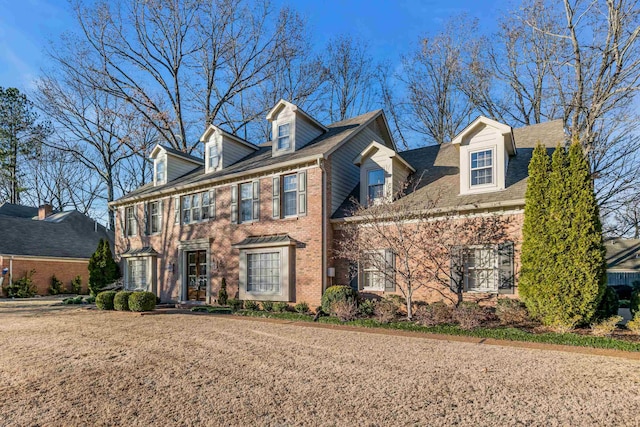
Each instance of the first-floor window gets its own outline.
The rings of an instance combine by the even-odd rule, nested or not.
[[[251,253],[247,254],[247,292],[256,293],[280,293],[280,252],[265,252],[263,253]]]
[[[465,254],[465,286],[467,291],[497,291],[498,287],[497,260],[496,250],[490,247],[478,247],[470,248]]]
[[[372,252],[368,252],[363,255],[362,266],[362,277],[363,283],[362,285],[364,290],[369,290],[384,291],[385,287],[385,276],[381,269],[385,267],[384,251],[374,251]]]
[[[127,282],[125,286],[127,290],[147,290],[148,285],[147,280],[147,263],[145,258],[132,258],[127,260],[127,266],[128,278]]]

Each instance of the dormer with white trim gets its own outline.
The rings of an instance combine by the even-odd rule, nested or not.
[[[511,127],[480,115],[450,142],[459,146],[460,160],[460,195],[499,191],[505,189],[506,177],[509,160],[509,156],[516,155],[516,148]]]
[[[243,139],[221,129],[213,125],[210,125],[199,140],[205,143],[205,173],[220,171],[259,149],[258,147]]]
[[[294,152],[329,130],[326,127],[295,105],[285,100],[280,100],[272,110],[268,114],[266,118],[271,123],[272,129],[272,153],[274,157],[277,156]]]
[[[203,160],[171,148],[157,144],[152,151],[150,157],[154,161],[153,178],[154,186],[163,185],[183,175],[192,171],[203,164]]]
[[[355,165],[360,167],[360,204],[365,205],[380,203],[385,200],[389,201],[401,191],[406,180],[410,173],[415,172],[415,169],[395,151],[382,143],[373,140],[353,161]]]

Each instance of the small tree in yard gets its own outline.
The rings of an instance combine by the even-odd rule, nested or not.
[[[89,260],[88,271],[89,269],[89,280],[88,285],[91,296],[96,296],[104,287],[118,279],[120,275],[119,269],[117,264],[113,258],[109,243],[108,241],[101,239],[96,250]]]
[[[457,212],[449,214],[437,213],[437,201],[426,201],[417,195],[410,195],[394,200],[383,200],[368,207],[356,202],[352,214],[341,230],[343,236],[336,255],[352,264],[359,264],[360,280],[364,279],[364,274],[369,274],[366,280],[384,280],[385,291],[394,291],[398,287],[405,300],[408,320],[413,318],[412,303],[414,293],[421,288],[429,289],[457,305],[463,301],[464,281],[463,268],[468,257],[473,255],[473,247],[490,245],[496,252],[503,247],[513,249],[512,242],[507,242],[507,233],[510,217],[496,215],[464,216]],[[511,272],[508,280],[513,278],[511,262]],[[374,272],[372,277],[366,270]]]

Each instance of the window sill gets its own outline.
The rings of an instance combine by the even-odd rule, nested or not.
[[[475,289],[473,290],[465,290],[464,293],[475,294],[496,294],[498,293],[498,289]]]
[[[371,292],[385,292],[384,288],[367,288],[365,287],[361,289],[362,291]]]

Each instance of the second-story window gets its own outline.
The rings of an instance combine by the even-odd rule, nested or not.
[[[493,150],[485,150],[471,153],[471,186],[489,184],[493,183]]]
[[[126,227],[125,234],[128,236],[133,236],[137,235],[137,224],[135,212],[135,206],[131,206],[126,208],[125,209],[125,229]]]
[[[377,169],[369,171],[367,176],[368,182],[368,201],[371,203],[375,203],[382,200],[384,196],[384,192],[385,174],[383,169]]]
[[[219,154],[218,149],[216,144],[213,144],[209,146],[209,168],[211,169],[215,169],[218,167],[219,161]]]
[[[165,179],[165,161],[163,160],[158,160],[156,164],[156,179],[157,183],[164,183]]]
[[[290,216],[297,216],[297,173],[292,175],[287,175],[283,177],[283,194],[284,198],[283,203],[283,212],[285,217]]]
[[[290,124],[289,123],[278,126],[277,147],[278,150],[288,150],[290,147]]]
[[[253,213],[252,209],[253,203],[253,185],[250,181],[250,183],[245,183],[240,185],[240,222],[247,222],[253,220]]]
[[[193,223],[215,218],[215,190],[212,190],[189,195],[182,197],[182,222],[185,224]]]
[[[161,228],[161,219],[160,202],[151,202],[148,206],[148,221],[149,219],[148,231],[150,234],[159,233]]]

